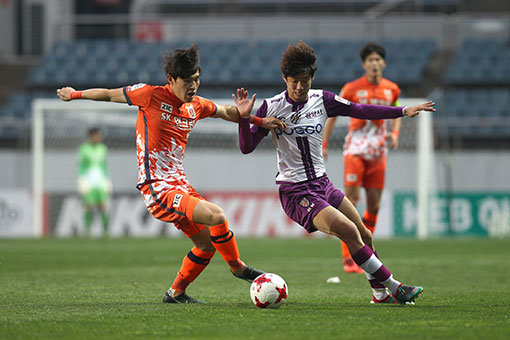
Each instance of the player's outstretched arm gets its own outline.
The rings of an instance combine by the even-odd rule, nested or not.
[[[78,91],[71,87],[64,87],[57,90],[57,95],[64,101],[68,101],[76,99],[86,99],[98,101],[107,101],[119,103],[128,103],[124,95],[122,88],[112,89],[96,88]]]
[[[419,114],[420,111],[429,111],[433,112],[437,111],[434,107],[435,103],[431,101],[416,106],[404,107],[398,107],[364,104],[359,104],[351,102],[328,91],[323,90],[324,102],[327,114],[329,117],[340,116],[347,116],[360,119],[378,120],[379,119],[391,119],[406,116],[413,117]]]

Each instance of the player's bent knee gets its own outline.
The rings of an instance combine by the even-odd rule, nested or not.
[[[344,241],[348,246],[351,244],[356,244],[356,245],[362,242],[361,239],[362,239],[360,233],[355,224],[351,221],[344,221],[342,224],[341,228],[338,229],[338,237]]]
[[[371,232],[367,229],[365,233],[363,233],[362,238],[365,244],[371,245],[373,242],[373,236]]]
[[[212,203],[210,211],[210,215],[211,225],[216,225],[225,223],[227,220],[226,216],[223,210],[218,206]]]
[[[340,238],[344,238],[349,236],[350,234],[354,232],[352,228],[356,228],[354,224],[351,221],[343,219],[338,218],[332,223],[331,230],[333,234],[334,235]]]
[[[201,200],[196,206],[193,212],[192,218],[194,222],[202,224],[208,226],[212,226],[225,223],[227,221],[226,216],[224,212],[220,207],[213,203],[203,200]]]

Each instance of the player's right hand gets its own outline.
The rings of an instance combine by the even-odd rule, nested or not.
[[[64,87],[57,90],[57,94],[63,101],[67,101],[71,100],[71,96],[70,98],[71,93],[75,91],[75,89],[71,87]]]

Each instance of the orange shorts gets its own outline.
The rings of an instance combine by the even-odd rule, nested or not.
[[[373,160],[366,160],[357,155],[344,155],[343,159],[344,165],[344,186],[360,186],[367,188],[383,189],[384,187],[386,164],[386,156],[381,157]]]
[[[185,191],[169,186],[164,183],[153,182],[141,185],[140,190],[144,199],[147,209],[154,217],[162,221],[174,224],[176,228],[184,232],[186,236],[190,237],[195,235],[206,227],[202,225],[193,222],[193,211],[200,200],[205,200],[192,188]]]

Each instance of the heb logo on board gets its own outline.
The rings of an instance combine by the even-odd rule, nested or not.
[[[173,106],[169,104],[162,102],[161,105],[160,109],[167,112],[171,113],[173,108]]]

